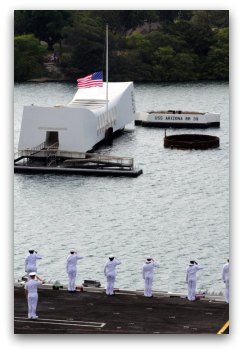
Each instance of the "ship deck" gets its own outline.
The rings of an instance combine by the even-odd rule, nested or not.
[[[70,293],[64,289],[56,290],[41,288],[39,290],[39,298],[37,310],[38,320],[33,320],[27,319],[27,302],[24,293],[24,288],[15,286],[14,291],[14,333],[17,334],[214,334],[228,333],[229,330],[224,328],[229,318],[229,311],[228,304],[222,301],[204,299],[193,302],[190,302],[185,298],[178,296],[155,295],[151,298],[144,297],[140,291],[140,295],[136,291],[126,292],[118,292],[113,296],[106,296],[104,290],[100,289],[81,292]]]

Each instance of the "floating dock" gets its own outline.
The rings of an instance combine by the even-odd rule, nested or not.
[[[39,174],[51,174],[74,175],[110,176],[138,177],[143,171],[140,169],[135,167],[133,158],[127,157],[110,156],[92,153],[83,153],[62,151],[52,146],[47,148],[43,144],[39,148],[23,151],[17,155],[14,161],[14,173]]]
[[[144,297],[142,291],[129,291],[116,289],[114,296],[106,296],[104,288],[86,287],[74,293],[70,293],[65,289],[49,289],[43,285],[38,291],[39,297],[37,309],[38,320],[31,320],[27,318],[27,301],[25,297],[23,285],[14,286],[14,334],[21,334],[229,334],[229,305],[222,300],[208,297],[192,302],[188,301],[184,295],[155,292],[152,298]]]
[[[74,175],[97,176],[107,176],[122,177],[120,176],[129,177],[137,177],[142,174],[142,170],[140,169],[136,170],[126,170],[99,168],[73,168],[51,167],[40,167],[26,166],[22,166],[14,165],[14,172],[16,173],[35,174],[51,174]]]

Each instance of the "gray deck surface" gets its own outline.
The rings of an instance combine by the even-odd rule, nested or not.
[[[24,287],[14,287],[14,334],[21,334],[139,334],[216,334],[220,329],[228,320],[228,304],[223,302],[202,300],[191,302],[184,298],[176,297],[156,297],[148,298],[141,295],[116,293],[116,296],[108,296],[103,292],[80,292],[70,293],[65,290],[61,290],[39,289],[39,298],[37,310],[38,320],[33,320],[27,319],[27,302],[24,293]]]

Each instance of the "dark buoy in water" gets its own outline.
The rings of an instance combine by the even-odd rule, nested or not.
[[[174,135],[166,136],[166,132],[165,131],[164,143],[164,147],[174,149],[172,148],[181,149],[199,149],[203,150],[207,149],[218,148],[220,144],[220,140],[219,137],[215,136],[208,135],[192,134],[186,134]]]

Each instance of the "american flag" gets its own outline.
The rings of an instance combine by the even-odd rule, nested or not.
[[[102,87],[103,85],[103,72],[101,71],[99,71],[84,77],[85,78],[81,78],[77,79],[77,87],[80,88],[85,88],[97,86]]]

